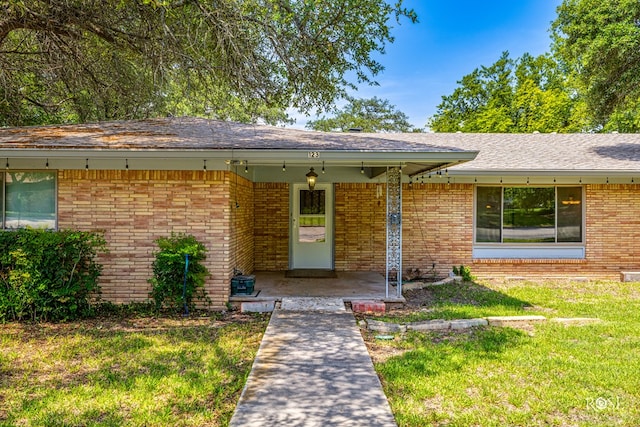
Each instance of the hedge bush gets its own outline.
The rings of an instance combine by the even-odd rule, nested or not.
[[[171,237],[162,237],[155,240],[160,250],[155,255],[155,259],[152,266],[154,275],[149,281],[152,285],[150,296],[154,301],[158,310],[165,308],[178,311],[184,308],[193,309],[196,301],[206,304],[210,302],[204,291],[205,280],[209,273],[205,266],[201,263],[206,257],[206,247],[191,235],[172,233]],[[189,257],[189,262],[185,287],[185,270],[187,253]]]
[[[92,314],[91,298],[99,294],[98,280],[103,266],[96,262],[97,252],[106,252],[106,243],[101,233],[66,230],[57,231],[29,229],[21,229],[13,231],[0,231],[0,320],[7,321],[28,319],[50,321],[71,320],[87,317]]]

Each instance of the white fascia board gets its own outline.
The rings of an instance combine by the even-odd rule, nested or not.
[[[591,169],[579,170],[574,169],[556,170],[493,170],[459,170],[451,169],[447,172],[452,176],[501,176],[505,177],[514,176],[520,177],[527,176],[544,176],[548,177],[571,176],[612,176],[640,176],[640,169],[632,170],[595,170]]]
[[[255,165],[263,165],[276,164],[286,161],[295,164],[308,164],[314,161],[325,161],[337,164],[349,164],[358,165],[362,162],[372,165],[390,165],[403,162],[440,162],[459,163],[473,160],[479,152],[466,151],[460,152],[425,152],[403,151],[358,151],[344,150],[322,151],[267,149],[256,150],[234,149],[200,149],[178,150],[169,149],[155,150],[117,149],[4,149],[0,149],[0,158],[5,157],[10,159],[14,158],[105,159],[204,159],[232,161],[247,161]]]

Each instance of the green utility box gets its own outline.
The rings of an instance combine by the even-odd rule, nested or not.
[[[236,275],[231,280],[231,295],[248,295],[253,294],[254,290],[255,282],[255,275]]]

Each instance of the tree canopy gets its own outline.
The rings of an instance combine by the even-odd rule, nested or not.
[[[483,66],[464,76],[452,94],[443,97],[434,116],[429,119],[428,124],[432,130],[443,132],[558,132],[603,131],[640,132],[640,2],[636,0],[564,0],[557,10],[557,17],[551,26],[553,43],[551,53],[536,57],[526,54],[514,61],[505,54],[495,63],[488,67]]]
[[[494,132],[498,133],[565,132],[575,132],[581,129],[582,123],[577,114],[580,107],[579,99],[573,95],[564,75],[552,57],[545,55],[536,57],[526,54],[516,60],[510,58],[507,51],[493,65],[479,67],[458,82],[458,86],[451,95],[443,96],[435,115],[429,119],[428,126],[435,132]]]
[[[558,16],[552,25],[555,54],[565,67],[570,76],[575,78],[578,90],[583,94],[597,126],[601,126],[606,130],[616,130],[637,132],[640,128],[640,2],[636,0],[564,0],[558,9]]]
[[[416,13],[403,7],[402,0],[390,4],[384,0],[353,0],[336,2],[305,0],[0,0],[0,125],[19,125],[58,122],[137,118],[172,113],[202,115],[251,121],[258,119],[274,122],[285,120],[285,108],[293,107],[303,111],[328,107],[354,85],[347,77],[353,75],[359,83],[371,83],[383,68],[373,55],[384,51],[385,45],[393,41],[391,25],[404,17],[416,22]]]
[[[306,127],[314,130],[327,132],[334,131],[339,131],[346,132],[353,129],[357,129],[363,132],[402,132],[421,131],[418,129],[413,129],[413,126],[409,123],[407,115],[399,110],[387,100],[385,100],[375,97],[367,99],[360,99],[350,97],[348,104],[344,108],[336,110],[333,117],[322,117],[307,123]]]

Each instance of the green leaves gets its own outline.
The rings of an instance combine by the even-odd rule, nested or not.
[[[596,125],[605,126],[610,130],[619,130],[632,132],[640,130],[638,124],[623,118],[628,111],[634,111],[640,98],[640,3],[636,0],[565,0],[558,9],[558,16],[552,25],[555,54],[562,62],[570,76],[576,80],[596,121]],[[614,123],[607,125],[608,120],[614,118]]]
[[[246,121],[266,120],[271,123],[286,120],[285,109],[294,107],[304,112],[327,108],[353,84],[347,77],[353,75],[360,82],[372,82],[383,67],[373,57],[392,41],[390,20],[406,17],[414,23],[417,19],[414,11],[403,7],[402,1],[391,4],[383,0],[353,0],[338,2],[320,2],[312,0],[264,0],[203,2],[174,0],[96,0],[58,1],[34,0],[28,2],[10,0],[0,16],[0,126],[59,122],[141,118],[168,114],[185,114]]]
[[[74,231],[69,230],[55,231],[28,229],[22,229],[14,231],[0,231],[0,250],[3,255],[0,258],[0,321],[28,319],[51,321],[78,319],[89,316],[92,312],[90,301],[99,294],[98,278],[103,267],[95,261],[97,253],[105,251],[106,244],[102,235],[98,233]]]
[[[573,95],[574,91],[567,81],[560,67],[552,57],[545,55],[536,57],[526,54],[513,61],[505,51],[499,60],[490,66],[483,66],[463,77],[458,86],[451,95],[445,96],[435,115],[428,120],[428,127],[437,132],[471,132],[522,133],[543,132],[574,132],[583,130],[584,120],[576,113],[580,111],[581,99]]]
[[[200,263],[206,258],[206,248],[193,235],[173,234],[169,237],[163,237],[156,240],[159,250],[153,263],[153,269],[154,277],[148,281],[153,285],[150,296],[155,302],[157,309],[166,308],[178,311],[186,306],[190,309],[195,308],[195,300],[205,303],[209,303],[203,288],[205,280],[209,273],[205,266]],[[187,270],[186,279],[186,288],[185,285],[185,270]],[[188,254],[188,268],[185,268],[187,263]]]
[[[374,97],[369,99],[363,99],[349,98],[349,104],[341,110],[336,110],[335,117],[323,117],[317,120],[308,122],[306,127],[314,130],[327,132],[334,131],[340,131],[345,132],[355,128],[363,132],[403,132],[420,131],[412,126],[408,121],[407,115],[396,109],[397,108],[388,101]]]

